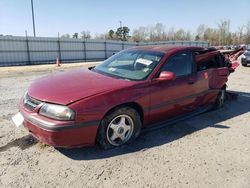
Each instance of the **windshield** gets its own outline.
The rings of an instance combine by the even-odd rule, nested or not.
[[[160,52],[144,51],[123,51],[113,56],[112,56],[99,65],[94,68],[94,71],[98,72],[102,74],[106,74],[106,75],[123,79],[134,80],[142,80],[146,79],[158,64],[161,60],[164,55],[165,54]]]

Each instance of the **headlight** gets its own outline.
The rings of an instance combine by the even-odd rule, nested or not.
[[[242,58],[246,58],[246,57],[243,53]]]
[[[45,103],[41,108],[39,112],[39,114],[40,114],[47,117],[58,120],[74,120],[75,118],[75,112],[71,109],[66,106],[61,105],[49,104]]]

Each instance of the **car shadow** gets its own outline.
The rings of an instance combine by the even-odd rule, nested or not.
[[[186,120],[152,131],[147,131],[141,134],[137,140],[132,143],[123,146],[108,150],[102,150],[97,146],[90,148],[82,148],[70,149],[58,148],[57,150],[65,156],[74,160],[88,160],[103,159],[115,156],[136,152],[142,152],[150,148],[170,143],[176,140],[206,128],[224,129],[225,131],[231,127],[221,123],[224,121],[246,113],[250,111],[250,93],[246,93],[234,91],[228,91],[227,96],[227,100],[223,108],[214,111],[210,111]]]
[[[30,135],[25,135],[27,136],[24,136],[20,138],[14,140],[10,142],[5,145],[0,147],[0,153],[5,151],[13,147],[17,147],[21,149],[22,150],[24,150],[38,143],[38,142],[35,138]]]

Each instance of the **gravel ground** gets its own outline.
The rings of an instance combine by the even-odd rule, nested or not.
[[[250,67],[240,67],[230,76],[228,89],[239,94],[237,100],[228,100],[222,109],[206,113],[193,118],[155,131],[144,133],[133,143],[113,150],[103,151],[97,147],[81,149],[57,149],[45,145],[33,139],[23,127],[16,128],[10,118],[18,112],[17,106],[19,99],[24,93],[31,82],[37,78],[50,73],[76,68],[83,65],[79,65],[56,67],[51,65],[43,66],[33,66],[33,68],[18,67],[14,68],[0,68],[0,183],[0,187],[127,187],[221,187],[246,187],[250,187],[250,101]]]

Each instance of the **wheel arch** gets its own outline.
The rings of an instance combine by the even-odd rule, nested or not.
[[[103,118],[117,109],[118,109],[122,107],[127,107],[125,106],[135,109],[137,111],[140,117],[142,123],[143,123],[144,117],[144,113],[143,109],[141,105],[135,102],[125,102],[127,103],[123,103],[113,107],[106,112],[103,117]]]

